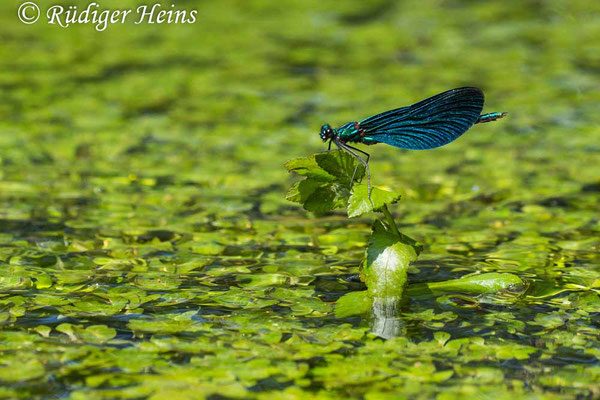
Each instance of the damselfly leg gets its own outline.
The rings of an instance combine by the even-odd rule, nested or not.
[[[366,156],[366,159],[364,164],[366,169],[366,172],[369,173],[368,166],[369,161],[370,157],[370,154],[363,151],[347,144],[343,144],[348,148],[361,153]],[[354,178],[356,174],[359,165],[357,164],[353,172],[352,178],[351,181],[351,185],[354,181]],[[369,175],[368,183],[370,186],[370,177]]]
[[[374,206],[370,195],[371,191],[370,184],[370,171],[368,163],[370,156],[369,154],[361,150],[360,150],[334,139],[335,144],[341,149],[344,150],[357,159],[365,168],[367,176],[367,182],[368,196],[370,203]],[[355,168],[350,184],[352,188],[354,182],[354,178],[358,167],[358,164]],[[354,151],[357,151],[366,155],[367,159],[365,160]]]

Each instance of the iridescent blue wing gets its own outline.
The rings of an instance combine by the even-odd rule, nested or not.
[[[464,87],[447,91],[421,101],[410,106],[395,109],[368,118],[358,123],[363,132],[363,142],[367,144],[384,143],[400,148],[406,149],[421,150],[439,147],[454,141],[478,121],[484,102],[484,96],[480,89],[472,87]]]

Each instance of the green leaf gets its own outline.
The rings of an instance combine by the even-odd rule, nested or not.
[[[557,286],[554,282],[542,281],[534,281],[530,287],[527,292],[527,297],[531,299],[537,299],[550,298],[564,292],[568,292],[570,290],[567,288],[563,286],[565,285]]]
[[[57,331],[65,334],[73,341],[81,341],[98,344],[103,343],[115,337],[116,335],[116,329],[103,325],[94,325],[84,328],[80,326],[68,323],[64,323],[59,325],[55,328]]]
[[[458,279],[440,282],[436,282],[413,285],[407,288],[407,292],[410,296],[431,295],[437,295],[450,292],[460,292],[472,294],[483,294],[496,293],[503,290],[511,289],[522,290],[524,286],[523,281],[516,275],[505,273],[486,273],[482,274],[476,274],[463,277]]]
[[[43,325],[39,325],[33,329],[35,331],[41,335],[43,337],[48,338],[50,334],[52,329],[50,327]]]
[[[105,325],[93,325],[81,330],[76,334],[84,341],[97,344],[104,343],[116,336],[116,329],[112,328]]]
[[[325,213],[338,208],[347,208],[351,186],[350,181],[353,176],[357,162],[352,156],[341,151],[330,151],[332,152],[321,153],[305,158],[299,158],[288,161],[285,165],[290,172],[295,172],[307,178],[296,183],[291,187],[286,196],[287,200],[302,204],[307,211],[318,213]],[[364,167],[360,164],[354,176],[355,180],[361,179],[364,175]]]
[[[370,311],[373,301],[369,296],[367,291],[357,291],[348,293],[338,299],[335,306],[335,316],[338,318],[343,318],[351,316],[364,314]]]
[[[172,334],[180,332],[196,332],[205,329],[202,323],[195,320],[193,318],[197,313],[197,311],[189,311],[182,314],[166,314],[160,316],[156,315],[152,318],[141,318],[131,319],[128,323],[128,328],[135,332],[142,332],[162,334]]]
[[[308,316],[306,315],[321,316],[326,315],[326,313],[330,311],[330,305],[324,302],[318,298],[313,297],[307,298],[300,299],[296,302],[290,306],[293,315],[300,316]]]
[[[390,230],[378,219],[373,226],[373,233],[370,239],[366,254],[366,263],[362,273],[365,282],[368,288],[369,295],[372,297],[395,297],[400,298],[407,280],[407,272],[409,263],[416,260],[418,254],[414,246],[404,241],[400,236]]]
[[[333,183],[326,186],[320,186],[308,197],[304,204],[304,208],[308,211],[319,213],[324,213],[339,208],[345,207],[347,203],[350,193],[349,187],[346,185]]]
[[[290,172],[294,172],[300,175],[310,177],[320,181],[335,181],[335,176],[330,174],[320,166],[316,163],[315,156],[307,157],[296,158],[288,161],[284,165],[288,170]]]
[[[301,181],[297,182],[289,189],[286,199],[293,202],[304,204],[311,195],[319,188],[324,184],[319,181],[312,179],[306,179]]]
[[[74,332],[75,328],[73,324],[67,323],[63,323],[55,327],[56,331],[66,334],[72,341],[77,341],[78,339]]]
[[[0,276],[0,290],[11,290],[26,289],[32,286],[32,282],[30,278],[17,275],[9,275],[9,272],[4,275]],[[5,272],[2,273],[5,274]]]
[[[351,155],[344,151],[337,150],[324,153],[319,153],[313,156],[316,162],[323,170],[341,180],[349,183],[353,176],[355,170],[356,168],[356,173],[354,176],[355,182],[363,178],[365,173],[365,169],[363,165],[358,163],[358,161]]]
[[[577,300],[574,302],[577,304],[577,308],[583,310],[587,312],[600,312],[600,296],[593,292],[588,292],[577,295]]]
[[[349,199],[348,206],[348,217],[356,217],[371,211],[380,209],[383,205],[396,203],[400,199],[401,195],[395,192],[382,189],[374,186],[371,190],[371,199],[373,203],[370,201],[367,193],[368,189],[367,185],[363,184],[355,184],[352,189],[352,193]]]
[[[0,381],[21,383],[30,380],[43,377],[46,373],[44,365],[36,358],[30,359],[35,355],[31,354],[17,354],[15,355],[4,355],[0,361]]]

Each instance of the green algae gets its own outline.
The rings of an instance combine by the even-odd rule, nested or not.
[[[186,7],[197,7],[203,23],[190,26],[113,25],[100,34],[90,26],[21,25],[12,2],[0,4],[0,364],[0,398],[65,398],[80,399],[149,398],[432,399],[577,399],[598,397],[600,346],[598,325],[600,276],[598,204],[599,100],[600,8],[590,1],[503,2],[411,1],[336,2],[312,1],[276,1],[186,2]],[[372,217],[365,213],[348,220],[346,210],[314,215],[284,199],[290,181],[281,164],[296,156],[326,149],[317,134],[322,122],[337,125],[410,103],[446,89],[465,85],[481,86],[486,95],[486,109],[510,112],[503,121],[475,127],[450,146],[426,152],[407,152],[381,145],[370,147],[373,186],[396,190],[403,200],[390,208],[401,232],[422,242],[424,249],[408,270],[406,296],[413,285],[424,285],[491,273],[514,274],[529,285],[523,295],[449,293],[410,298],[397,322],[402,335],[382,341],[360,317],[336,318],[333,304],[345,295],[366,290],[364,285],[349,278],[358,273],[371,232]],[[134,8],[138,2],[106,0],[103,7]]]

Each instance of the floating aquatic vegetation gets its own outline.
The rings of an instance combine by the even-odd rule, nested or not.
[[[100,34],[85,26],[24,25],[18,21],[14,1],[0,4],[0,398],[143,399],[183,398],[312,399],[454,399],[477,398],[585,399],[598,397],[600,255],[599,192],[598,2],[578,0],[479,2],[305,1],[250,1],[185,2],[198,10],[202,23],[193,26],[113,25]],[[484,89],[487,109],[508,111],[511,118],[472,131],[443,149],[410,153],[384,146],[372,147],[373,186],[402,195],[401,201],[388,207],[400,231],[423,245],[423,252],[408,266],[398,337],[382,340],[362,316],[335,317],[340,298],[368,291],[357,277],[378,215],[356,196],[356,216],[348,219],[347,208],[319,214],[284,199],[284,192],[293,182],[281,166],[286,160],[323,149],[317,133],[323,120],[337,126],[361,115],[371,115],[449,88],[470,85]],[[423,286],[509,272],[526,282],[526,292],[517,296],[508,289],[487,293],[427,290]],[[139,1],[104,0],[102,7],[135,8]]]

